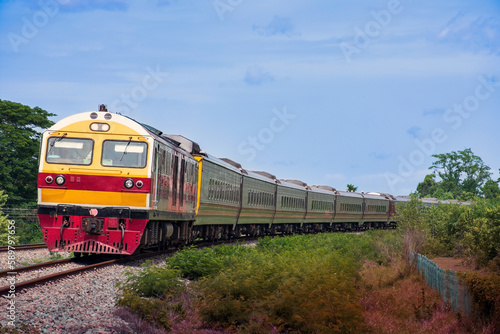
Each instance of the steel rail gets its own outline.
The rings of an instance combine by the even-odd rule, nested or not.
[[[11,250],[15,251],[20,250],[35,249],[42,248],[46,248],[46,244],[44,243],[34,243],[36,244],[17,245],[7,246],[9,245],[1,246],[0,247],[0,252],[5,252]]]
[[[0,273],[0,278],[4,277],[9,275],[9,273],[14,272],[18,273],[23,272],[35,270],[37,269],[49,267],[70,262],[72,262],[74,258],[65,258],[67,259],[63,259],[51,261],[37,263],[30,265],[25,266],[17,267],[13,269],[9,269],[1,270]]]
[[[13,286],[16,293],[24,289],[32,287],[46,282],[53,281],[66,277],[81,273],[90,270],[100,268],[111,265],[124,263],[164,254],[169,254],[180,250],[183,248],[173,248],[165,250],[150,252],[100,262],[51,274],[30,280],[21,282],[15,282]],[[7,276],[11,275],[14,276],[19,272],[30,270],[43,267],[46,265],[52,266],[73,261],[76,258],[69,258],[60,260],[53,261],[17,268],[13,270],[6,270],[0,271],[0,275]],[[194,246],[201,248],[222,244],[253,240],[258,239],[253,237],[245,237],[245,238],[229,240],[221,240],[210,242],[202,242]],[[0,287],[0,296],[8,294],[10,291],[12,294],[11,286]]]

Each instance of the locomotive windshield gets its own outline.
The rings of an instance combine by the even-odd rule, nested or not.
[[[90,165],[92,161],[93,146],[94,142],[90,139],[74,138],[70,138],[63,136],[61,137],[52,137],[48,139],[46,158],[46,163],[63,164]]]
[[[141,142],[135,142],[130,140],[126,141],[105,140],[103,144],[102,157],[101,164],[104,166],[112,166],[136,168],[143,168],[146,166],[147,156],[147,143]]]

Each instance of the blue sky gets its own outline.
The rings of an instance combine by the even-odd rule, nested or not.
[[[361,191],[376,191],[403,195],[415,190],[434,160],[431,155],[470,148],[492,169],[494,179],[498,177],[500,130],[500,1],[433,1],[427,0],[339,1],[181,0],[42,0],[38,1],[0,1],[0,98],[42,108],[56,114],[55,121],[75,113],[96,109],[99,104],[106,103],[110,111],[120,112],[168,133],[181,134],[198,142],[204,150],[218,157],[227,157],[240,163],[249,170],[265,170],[280,178],[299,179],[309,184],[326,184],[343,191],[350,182]]]

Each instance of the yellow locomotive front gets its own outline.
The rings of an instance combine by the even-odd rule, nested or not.
[[[78,253],[95,253],[132,254],[140,244],[142,235],[148,221],[150,205],[151,181],[151,165],[154,143],[154,139],[146,129],[138,123],[124,116],[107,112],[105,107],[101,106],[99,112],[87,112],[68,117],[60,121],[43,133],[41,148],[38,182],[38,214],[44,239],[50,251],[66,251]]]

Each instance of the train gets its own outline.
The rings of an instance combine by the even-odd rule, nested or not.
[[[379,228],[395,228],[396,199],[393,195],[373,192],[363,193],[341,191],[329,186],[310,186],[301,181],[280,179],[267,172],[246,170],[238,163],[226,158],[217,158],[203,151],[197,143],[180,135],[170,135],[122,114],[109,112],[104,104],[98,110],[79,113],[60,120],[42,133],[38,179],[38,199],[37,212],[44,240],[50,252],[72,252],[76,255],[92,253],[130,255],[145,251],[179,247],[201,240],[209,241],[247,236],[282,235],[297,233],[314,233],[330,231],[350,231]]]

